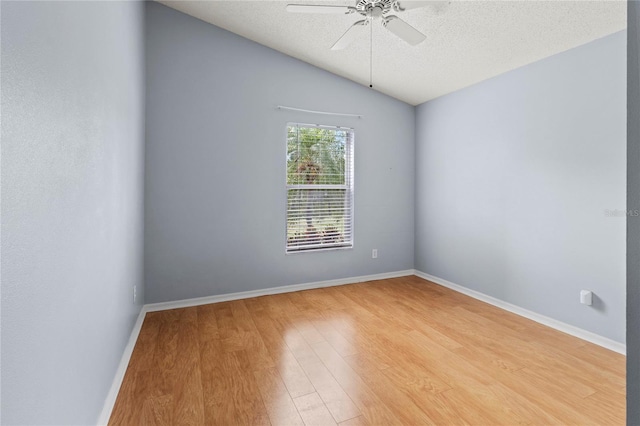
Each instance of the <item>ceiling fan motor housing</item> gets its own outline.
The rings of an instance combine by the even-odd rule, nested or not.
[[[375,11],[373,10],[377,8],[381,10],[378,17],[390,11],[395,3],[395,0],[359,0],[356,5],[356,11],[362,15],[369,17]]]

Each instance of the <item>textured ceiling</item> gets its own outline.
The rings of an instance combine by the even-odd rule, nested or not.
[[[389,32],[376,21],[373,26],[373,81],[374,89],[414,105],[427,101],[513,69],[626,28],[626,1],[453,1],[442,10],[432,7],[413,9],[396,14],[426,35],[428,39],[416,46],[411,46]],[[303,4],[331,4],[355,6],[356,0],[217,1],[160,1],[168,6],[361,84],[369,86],[370,37],[368,33],[343,50],[334,52],[329,48],[360,16],[342,15],[288,13],[285,8],[288,3]]]

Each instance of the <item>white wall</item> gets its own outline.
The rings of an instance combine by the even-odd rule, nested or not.
[[[625,341],[625,217],[605,217],[605,209],[625,210],[626,154],[626,84],[626,32],[620,32],[510,72],[417,107],[416,185],[416,269],[620,342]],[[594,291],[594,306],[588,307],[579,304],[579,292],[582,288]]]
[[[146,220],[145,254],[147,302],[158,302],[409,269],[413,268],[414,162],[414,108],[401,102],[156,3],[147,4],[147,67],[150,71],[147,80]],[[355,127],[355,231],[354,249],[285,255],[286,163],[286,124],[290,121]],[[364,114],[364,119],[325,116],[276,110],[277,104],[317,110]],[[378,248],[379,259],[371,259],[371,248]]]
[[[53,425],[96,424],[136,317],[141,308],[142,293],[143,107],[144,95],[143,4],[135,2],[1,2],[2,140],[1,179],[2,286],[1,319],[2,393],[1,408],[3,424]],[[133,285],[138,285],[140,302],[133,305]]]

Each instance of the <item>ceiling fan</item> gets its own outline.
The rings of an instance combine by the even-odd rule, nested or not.
[[[411,1],[389,0],[358,0],[355,6],[324,5],[292,4],[287,5],[286,11],[296,13],[337,14],[349,14],[360,15],[366,18],[354,23],[337,41],[330,49],[335,50],[340,50],[345,48],[365,32],[365,27],[369,25],[375,20],[380,19],[383,26],[392,33],[411,45],[416,45],[425,40],[426,36],[416,29],[395,15],[389,15],[392,11],[398,13],[411,9],[428,6],[434,7],[436,11],[442,8],[442,4],[448,5],[449,1]]]

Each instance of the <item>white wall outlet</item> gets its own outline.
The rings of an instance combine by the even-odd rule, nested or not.
[[[137,300],[137,285],[134,285],[133,290],[133,303],[135,304]]]
[[[587,290],[581,290],[580,295],[580,303],[586,305],[591,306],[592,304],[592,292]]]
[[[372,249],[372,258],[375,259],[378,257],[378,253],[377,249]]]

